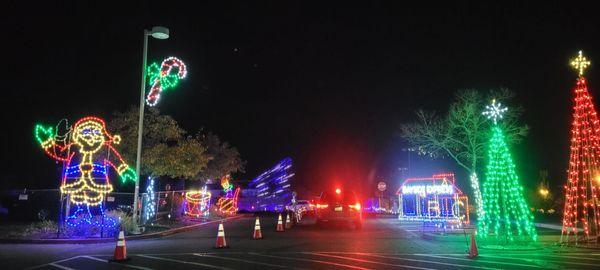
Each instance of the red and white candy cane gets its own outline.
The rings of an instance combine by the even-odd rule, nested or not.
[[[187,71],[185,64],[177,58],[173,57],[169,57],[162,62],[160,66],[160,72],[159,76],[156,76],[152,83],[152,86],[148,95],[146,101],[149,106],[153,106],[157,104],[160,97],[161,92],[176,85],[177,81],[186,77]],[[176,75],[177,79],[173,81],[168,80],[164,80],[164,78],[172,73],[174,68],[178,69]]]

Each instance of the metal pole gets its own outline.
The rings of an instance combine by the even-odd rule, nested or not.
[[[142,73],[140,93],[140,102],[139,107],[140,111],[139,115],[138,136],[137,148],[136,167],[136,173],[137,177],[135,183],[134,195],[133,212],[133,218],[134,228],[133,234],[140,234],[139,225],[137,220],[138,214],[137,210],[139,191],[139,185],[141,170],[140,172],[141,162],[141,158],[143,129],[144,111],[144,105],[146,73],[147,58],[148,36],[148,31],[144,29],[143,52],[143,56]]]

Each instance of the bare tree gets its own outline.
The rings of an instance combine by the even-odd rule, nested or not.
[[[418,149],[419,154],[426,154],[436,157],[450,157],[471,175],[471,184],[475,197],[476,204],[479,210],[481,202],[479,186],[476,175],[481,161],[485,154],[485,148],[489,138],[489,121],[482,113],[486,105],[493,99],[505,103],[514,97],[513,93],[506,89],[495,91],[490,91],[489,95],[482,95],[478,90],[460,90],[455,95],[455,100],[450,105],[447,115],[441,119],[436,113],[422,110],[416,111],[417,121],[401,125],[401,135],[412,147]],[[525,125],[521,125],[518,121],[518,117],[522,114],[522,107],[512,106],[505,115],[500,124],[506,133],[508,143],[519,143],[527,133],[529,128]]]

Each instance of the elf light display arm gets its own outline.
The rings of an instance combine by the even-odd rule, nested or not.
[[[110,153],[110,160],[106,160],[107,164],[108,164],[115,169],[119,175],[123,184],[129,180],[133,181],[134,183],[137,178],[137,175],[135,171],[126,164],[123,160],[120,154],[111,145],[107,145],[109,149]]]
[[[69,160],[69,154],[68,150],[70,145],[59,145],[56,140],[56,135],[52,127],[45,127],[39,124],[35,126],[34,132],[36,140],[48,155],[57,161],[61,161],[65,162]]]

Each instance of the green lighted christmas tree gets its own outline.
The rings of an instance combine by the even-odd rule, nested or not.
[[[489,144],[488,161],[486,176],[482,191],[483,197],[483,208],[484,214],[478,223],[478,235],[486,239],[492,233],[499,241],[513,242],[517,239],[522,240],[537,240],[537,234],[533,222],[533,217],[525,200],[523,194],[523,188],[515,171],[515,166],[508,148],[502,128],[497,123],[498,119],[502,119],[503,115],[507,110],[507,108],[502,108],[501,104],[493,100],[491,105],[486,106],[486,110],[483,114],[493,121],[491,139]]]

